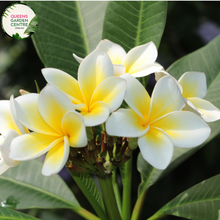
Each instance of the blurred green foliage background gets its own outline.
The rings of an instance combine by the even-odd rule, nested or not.
[[[216,36],[220,33],[220,2],[203,2],[195,1],[175,2],[171,1],[168,5],[167,21],[164,33],[159,50],[158,62],[166,68],[181,57],[196,50],[205,45]],[[220,137],[218,136],[202,149],[195,154],[161,181],[150,188],[141,217],[143,220],[150,216],[166,203],[183,191],[197,183],[212,176],[220,173],[219,161],[220,149]],[[11,94],[19,96],[19,89],[24,89],[31,92],[36,92],[34,80],[37,80],[40,90],[47,84],[41,74],[41,69],[44,67],[36,52],[33,44],[31,38],[23,40],[15,40],[9,37],[0,28],[0,100],[9,99]],[[83,219],[69,210],[40,210],[33,209],[25,212],[45,220],[78,220]],[[91,207],[78,188],[71,179],[65,169],[60,174],[71,188],[82,206],[87,209],[93,212]],[[133,162],[132,205],[134,205],[136,200],[138,184],[140,183],[140,176],[136,168],[136,160],[138,153],[137,149],[133,158]],[[0,14],[2,14],[6,7],[15,2],[6,2],[0,1]],[[152,76],[148,86],[152,89],[155,82]],[[182,219],[175,217],[169,216],[164,219]]]

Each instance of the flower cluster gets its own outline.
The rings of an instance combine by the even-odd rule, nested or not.
[[[206,93],[206,79],[204,73],[192,72],[185,73],[178,81],[164,71],[162,66],[155,62],[157,57],[157,49],[153,42],[133,48],[127,54],[122,47],[108,40],[102,40],[94,51],[83,59],[74,54],[75,59],[80,63],[77,80],[63,71],[53,68],[43,68],[42,73],[48,84],[42,90],[39,94],[35,93],[25,94],[16,98],[12,96],[10,101],[0,101],[0,116],[1,150],[0,173],[4,172],[10,167],[16,166],[19,162],[33,159],[47,153],[45,159],[42,170],[42,174],[48,176],[58,172],[65,166],[77,172],[90,172],[102,176],[109,175],[111,171],[125,162],[130,158],[132,150],[139,146],[144,159],[157,169],[165,169],[169,164],[172,158],[174,147],[189,148],[197,146],[204,142],[210,135],[210,127],[205,123],[220,119],[220,111],[209,102],[202,99]],[[151,97],[143,86],[135,77],[143,77],[152,73],[156,73],[157,82]],[[121,108],[124,100],[130,108]]]

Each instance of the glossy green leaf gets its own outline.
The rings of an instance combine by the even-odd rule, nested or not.
[[[220,175],[217,175],[196,185],[185,191],[168,203],[163,207],[153,216],[149,219],[157,219],[165,214],[173,215],[190,219],[197,220],[218,220],[220,217],[220,184],[219,186],[220,180]]]
[[[106,219],[105,209],[101,194],[100,193],[97,186],[91,176],[87,173],[80,173],[69,170],[70,173],[76,183],[80,189],[86,197],[94,209],[101,219]]]
[[[25,162],[21,162],[18,166],[11,168],[6,172],[0,176],[0,203],[4,206],[20,209],[35,208],[66,208],[77,209],[81,207],[78,202],[70,190],[62,179],[57,175],[46,177],[41,174],[42,162],[35,160]]]
[[[12,210],[4,208],[0,208],[0,219],[3,220],[38,220],[38,218],[33,217],[22,213],[17,211]]]
[[[60,69],[70,74],[76,78],[78,66],[79,66],[78,62],[74,59],[72,54],[74,53],[81,57],[84,57],[95,48],[101,39],[102,29],[105,10],[107,2],[85,2],[71,1],[65,2],[59,1],[52,2],[48,1],[44,2],[31,1],[25,3],[32,7],[36,13],[38,18],[38,27],[36,31],[33,35],[33,40],[37,51],[42,61],[46,67],[52,67]]]
[[[158,48],[159,46],[164,29],[166,20],[167,2],[161,1],[156,2],[152,1],[110,1],[107,6],[104,23],[103,30],[103,37],[121,45],[127,52],[134,47],[140,45],[153,41]]]
[[[204,99],[208,100],[220,109],[220,96],[217,94],[220,94],[220,57],[220,36],[219,36],[202,48],[184,57],[177,61],[169,67],[167,71],[177,79],[185,72],[190,71],[196,71],[205,72],[207,79],[207,94]],[[179,165],[198,150],[220,133],[220,121],[215,121],[217,122],[208,123],[212,130],[210,137],[201,145],[195,148],[187,149],[175,148],[175,149],[172,161],[168,168],[164,170],[158,170],[154,168],[146,162],[140,154],[138,158],[138,169],[141,174],[142,182],[139,187],[139,195],[145,192],[148,188],[150,186],[156,182]]]

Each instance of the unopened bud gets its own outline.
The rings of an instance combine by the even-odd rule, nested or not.
[[[96,138],[96,144],[97,146],[101,146],[101,143],[99,135],[97,135]]]
[[[21,95],[29,94],[29,92],[25,90],[21,89],[19,91]]]
[[[125,156],[130,157],[132,153],[132,149],[129,147],[127,147],[125,151]]]

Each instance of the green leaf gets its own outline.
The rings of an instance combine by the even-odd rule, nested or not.
[[[118,1],[114,2],[112,1],[107,4],[106,12],[103,29],[103,38],[106,38],[120,45],[127,51],[128,51],[134,47],[140,45],[153,41],[158,48],[159,46],[164,29],[166,20],[167,2],[161,1],[157,2],[149,1]]]
[[[8,209],[4,208],[0,208],[0,219],[3,220],[36,220],[39,218],[35,218],[31,216],[24,214],[23,213]]]
[[[220,189],[219,185],[220,179],[220,175],[217,175],[196,185],[185,191],[172,200],[163,207],[154,215],[156,218],[151,217],[151,219],[158,219],[159,216],[163,216],[163,214],[168,214],[195,220],[216,220],[220,218]]]
[[[220,94],[220,61],[220,36],[219,36],[202,48],[184,57],[177,61],[169,67],[167,71],[177,79],[185,72],[190,71],[196,71],[205,72],[207,79],[207,94],[205,98],[203,98],[213,103],[216,107],[220,108],[220,98],[218,94]],[[197,147],[188,149],[175,148],[175,149],[171,164],[164,170],[158,170],[154,168],[146,162],[140,154],[138,158],[138,169],[141,174],[142,182],[139,187],[139,195],[145,192],[149,187],[171,171],[206,144],[210,141],[217,135],[220,133],[220,121],[215,121],[217,122],[208,123],[212,131],[210,137],[201,145]]]
[[[10,169],[2,175],[0,177],[0,202],[5,206],[20,209],[35,208],[67,208],[76,209],[81,208],[79,204],[76,199],[63,180],[57,175],[46,177],[41,174],[42,164],[39,160],[33,160],[32,161],[22,162],[17,166]]]
[[[88,200],[93,207],[94,209],[101,219],[106,219],[105,209],[101,194],[100,193],[94,181],[90,175],[91,174],[85,173],[80,173],[69,170],[70,173],[76,183]]]
[[[101,39],[102,28],[103,24],[104,14],[107,2],[80,2],[76,1],[60,2],[31,2],[24,2],[32,7],[35,11],[38,17],[39,24],[37,30],[32,36],[37,51],[42,61],[46,67],[52,67],[60,69],[70,74],[76,78],[78,66],[79,66],[78,62],[74,59],[72,54],[74,53],[81,57],[84,57],[95,48]]]

